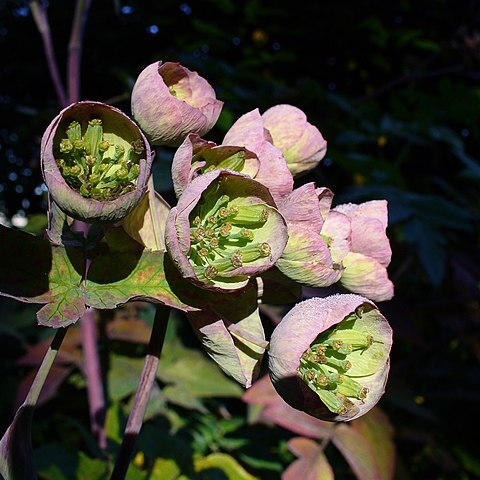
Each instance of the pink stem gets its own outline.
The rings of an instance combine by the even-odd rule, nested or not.
[[[104,450],[107,448],[107,442],[105,428],[105,414],[106,408],[101,367],[97,345],[97,337],[95,311],[93,308],[88,308],[80,321],[83,356],[84,373],[86,378],[90,420],[92,433],[96,436],[100,448]],[[75,220],[73,230],[83,233],[84,237],[87,238],[89,226],[87,223]],[[91,262],[87,258],[85,269],[85,279]]]
[[[33,18],[41,35],[50,75],[53,82],[58,100],[63,109],[67,105],[67,99],[65,89],[61,80],[54,50],[48,18],[46,10],[38,1],[32,1],[30,6]]]
[[[91,4],[91,0],[77,0],[74,18],[68,49],[68,97],[70,102],[73,103],[79,101],[80,97],[80,70],[81,58],[83,35],[89,9]]]
[[[97,339],[95,310],[88,307],[80,322],[83,353],[84,371],[87,381],[87,389],[92,433],[96,436],[99,446],[104,451],[107,447],[107,440],[104,426],[105,422],[105,406],[104,393],[101,369],[97,345]]]

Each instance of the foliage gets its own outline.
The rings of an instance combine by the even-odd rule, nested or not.
[[[478,400],[478,342],[480,257],[478,235],[480,166],[477,157],[480,119],[478,77],[479,73],[478,8],[473,2],[372,2],[368,4],[308,1],[293,13],[273,2],[223,0],[201,6],[164,1],[149,5],[139,2],[94,2],[86,31],[84,58],[84,97],[104,101],[116,94],[115,105],[127,113],[129,93],[140,68],[159,58],[180,62],[208,78],[227,105],[212,133],[219,140],[238,116],[258,106],[262,111],[281,101],[301,107],[328,140],[328,153],[321,165],[302,179],[335,189],[337,203],[386,198],[389,202],[389,236],[392,240],[393,262],[389,269],[396,287],[394,300],[380,307],[395,329],[391,380],[380,406],[394,431],[397,478],[449,478],[461,480],[480,476],[475,445],[468,442],[469,420],[463,416],[452,422],[452,406],[473,412]],[[259,408],[242,402],[239,389],[204,355],[181,313],[171,325],[158,378],[160,388],[154,389],[136,456],[127,478],[277,478],[288,469],[327,469],[326,457],[338,479],[362,477],[362,468],[375,468],[345,462],[348,440],[324,443],[311,433],[293,431],[276,415],[266,424],[246,421],[260,416]],[[0,2],[3,81],[1,131],[0,208],[8,220],[23,209],[30,221],[24,229],[39,232],[44,228],[45,197],[41,189],[37,136],[59,109],[45,67],[41,45],[25,1]],[[42,479],[105,478],[105,462],[89,431],[88,410],[78,342],[65,340],[69,358],[60,358],[33,427],[36,463]],[[99,325],[107,342],[102,355],[108,395],[107,434],[111,453],[118,447],[148,338],[138,311],[151,316],[151,311],[142,304],[101,315]],[[1,423],[4,431],[11,420],[12,405],[18,405],[34,362],[23,357],[51,333],[34,327],[35,308],[2,299],[0,330],[2,390]],[[69,10],[53,0],[50,4],[52,30],[63,55],[71,20]],[[169,150],[159,149],[154,167],[155,184],[168,201],[174,198],[168,173],[172,159]],[[280,308],[261,312],[267,331],[284,312]],[[11,263],[29,255],[21,251],[17,258],[2,258],[2,282]]]

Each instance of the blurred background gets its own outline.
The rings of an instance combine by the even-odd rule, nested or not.
[[[317,168],[298,183],[313,181],[334,191],[334,204],[379,199],[389,200],[389,233],[394,254],[388,272],[396,287],[394,300],[378,305],[395,330],[391,372],[386,394],[379,405],[391,422],[396,453],[396,479],[480,479],[480,453],[478,443],[469,437],[480,399],[480,261],[479,238],[480,195],[480,5],[476,0],[384,1],[308,1],[284,6],[272,0],[222,0],[182,2],[167,0],[157,2],[93,0],[85,32],[81,80],[81,99],[107,102],[130,114],[130,93],[138,73],[154,60],[177,61],[208,80],[225,105],[218,123],[206,138],[219,142],[237,117],[257,107],[262,112],[275,104],[287,103],[300,107],[328,141],[328,154]],[[39,34],[26,1],[0,1],[0,223],[39,234],[45,225],[46,193],[39,166],[39,142],[45,128],[59,110]],[[152,422],[176,427],[182,451],[205,455],[210,452],[227,452],[260,479],[276,478],[294,458],[285,446],[292,434],[283,428],[250,426],[240,390],[219,376],[216,382],[225,386],[203,395],[197,391],[182,404],[159,391]],[[85,384],[74,363],[68,364],[39,411],[34,432],[43,478],[78,478],[78,451],[86,458],[95,458],[88,444],[88,409],[84,392]],[[30,348],[52,333],[35,325],[35,308],[0,299],[0,423],[2,433],[9,424],[18,393],[32,365],[21,361]],[[68,43],[75,4],[70,0],[46,2],[60,72],[65,72]],[[156,189],[173,205],[174,201],[169,171],[174,149],[158,149],[154,172]],[[174,352],[205,358],[194,336],[180,318],[171,333]],[[109,365],[120,368],[119,358],[140,356],[144,343],[125,344],[125,337],[114,336],[108,338],[118,355]],[[111,314],[107,320],[150,323],[151,313],[144,304]],[[337,478],[355,478],[350,468],[331,446],[325,450]],[[131,391],[110,392],[118,411],[108,418],[126,418],[118,404],[126,408],[136,382]],[[141,475],[150,459],[138,457],[138,478],[168,478]],[[265,455],[249,453],[261,434]],[[51,467],[60,448],[67,465]],[[69,434],[59,447],[60,432]],[[219,417],[228,422],[218,431]]]

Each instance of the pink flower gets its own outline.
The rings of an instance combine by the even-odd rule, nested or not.
[[[263,113],[264,126],[268,129],[271,135],[273,145],[281,150],[289,168],[294,176],[306,173],[316,167],[326,154],[327,143],[318,129],[307,121],[307,118],[304,112],[298,108],[287,104],[282,104],[272,107]]]
[[[149,144],[138,126],[121,111],[113,107],[99,102],[83,101],[68,106],[57,115],[47,128],[42,138],[41,149],[41,162],[43,177],[53,200],[68,216],[91,223],[113,223],[125,217],[140,201],[146,190],[153,158]]]
[[[196,134],[189,134],[184,141],[179,147],[174,155],[172,167],[172,177],[174,188],[177,198],[179,198],[183,191],[190,182],[199,175],[215,169],[227,169],[239,172],[255,178],[258,172],[260,163],[257,156],[244,147],[236,146],[218,145],[211,141],[204,140]]]
[[[350,251],[342,261],[344,269],[340,281],[343,286],[351,291],[365,296],[375,301],[383,301],[391,299],[394,293],[393,283],[388,279],[387,267],[391,260],[391,250],[389,240],[386,234],[388,219],[387,201],[383,200],[376,200],[358,204],[341,204],[331,211],[347,216],[351,225],[351,246]]]
[[[169,213],[166,226],[166,244],[168,252],[183,277],[204,288],[218,290],[238,289],[246,285],[250,276],[262,273],[272,267],[283,251],[288,237],[285,221],[275,207],[272,197],[264,186],[247,176],[228,170],[214,170],[198,177],[188,184],[177,204]]]
[[[148,66],[141,72],[136,81],[131,96],[131,103],[133,116],[145,133],[150,142],[154,145],[178,146],[190,132],[203,135],[211,130],[217,121],[224,103],[216,99],[215,91],[208,82],[195,72],[189,70],[178,63],[158,61]]]
[[[275,329],[270,339],[269,360],[269,371],[272,382],[280,396],[293,407],[323,420],[348,421],[364,414],[376,404],[383,394],[389,370],[389,355],[392,343],[392,330],[373,302],[363,297],[352,294],[338,295],[322,298],[312,298],[299,303],[291,309]]]
[[[242,146],[256,154],[260,163],[255,179],[266,186],[276,201],[291,192],[293,188],[293,178],[281,151],[273,145],[271,135],[265,127],[263,119],[257,108],[245,114],[236,121],[229,130],[222,141],[222,145],[231,145]]]

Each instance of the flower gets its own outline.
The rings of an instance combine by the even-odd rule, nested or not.
[[[166,242],[167,250],[183,277],[204,288],[227,290],[241,288],[247,284],[249,277],[263,272],[272,267],[280,256],[287,242],[287,230],[285,221],[275,207],[272,197],[264,186],[245,175],[227,170],[213,170],[196,178],[186,187],[177,204],[169,213],[166,226]]]
[[[257,108],[240,117],[232,126],[226,134],[221,145],[230,145],[243,146],[250,151],[256,154],[260,163],[255,179],[267,187],[275,200],[278,201],[283,197],[291,192],[293,188],[293,178],[281,151],[272,144],[272,139],[269,131],[265,128],[263,119]]]
[[[287,245],[276,265],[281,272],[290,278],[303,285],[315,287],[325,287],[337,282],[340,278],[342,273],[342,252],[347,248],[345,256],[348,251],[348,240],[326,243],[323,232],[333,224],[337,233],[343,232],[343,236],[348,238],[350,231],[349,220],[344,216],[338,213],[336,218],[328,213],[333,196],[332,192],[326,188],[316,188],[314,183],[310,182],[296,189],[278,203],[279,209],[287,222],[289,238]]]
[[[215,169],[227,169],[236,171],[247,175],[254,178],[258,172],[260,163],[258,157],[244,147],[218,145],[211,141],[206,141],[196,134],[189,134],[177,150],[174,156],[172,166],[172,177],[174,189],[177,197],[178,198],[191,180],[199,175]]]
[[[55,117],[44,133],[41,144],[41,163],[43,176],[53,201],[68,215],[76,219],[92,223],[113,223],[125,217],[138,203],[145,193],[153,158],[148,142],[138,126],[120,110],[100,102],[84,101],[69,105]]]
[[[271,336],[269,354],[269,371],[272,382],[280,396],[293,407],[323,420],[338,421],[348,421],[363,415],[377,403],[383,394],[389,370],[389,358],[392,342],[392,330],[374,303],[366,298],[352,294],[339,294],[323,298],[312,298],[299,303],[291,309],[277,326]]]
[[[265,128],[267,128],[271,135],[273,145],[280,149],[287,163],[288,167],[294,176],[298,176],[306,173],[316,167],[326,154],[327,143],[318,129],[318,128],[308,122],[305,113],[300,109],[294,106],[286,104],[281,104],[273,107],[264,112],[262,116]]]
[[[137,121],[149,140],[154,145],[178,146],[190,132],[203,135],[212,129],[220,114],[224,103],[216,99],[215,91],[208,82],[197,73],[190,70],[175,62],[167,62],[157,61],[146,67],[139,75],[134,85],[131,97],[131,105],[133,117]]]
[[[351,230],[350,238],[351,242],[350,252],[341,260],[344,268],[340,282],[345,288],[355,293],[366,296],[375,301],[383,301],[391,299],[394,293],[394,286],[388,277],[387,268],[391,260],[391,250],[389,240],[386,234],[386,230],[388,222],[388,211],[387,200],[373,200],[358,205],[352,203],[340,205],[333,209],[331,213],[343,214],[350,220]]]

